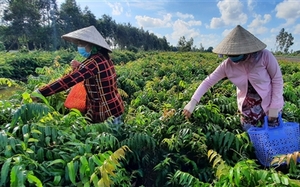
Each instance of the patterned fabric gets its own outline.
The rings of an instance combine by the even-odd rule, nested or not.
[[[48,96],[66,90],[70,88],[79,82],[84,81],[84,84],[87,91],[87,111],[86,116],[91,119],[91,122],[95,123],[104,121],[111,116],[118,117],[123,114],[124,110],[124,105],[121,97],[117,89],[117,78],[114,66],[112,61],[105,58],[102,54],[99,53],[94,55],[83,61],[79,68],[52,83],[45,86],[39,90],[43,96]]]
[[[248,91],[245,99],[242,106],[242,113],[241,120],[242,124],[250,124],[256,126],[259,122],[263,123],[264,118],[265,114],[261,106],[262,99],[253,87],[249,81],[248,82]]]
[[[248,91],[245,99],[242,106],[242,110],[241,123],[244,130],[248,130],[251,126],[257,126],[264,123],[264,118],[266,114],[261,106],[262,99],[253,87],[249,81],[248,82]],[[275,121],[268,121],[268,126],[273,126],[273,127],[278,125],[278,119],[273,120]]]

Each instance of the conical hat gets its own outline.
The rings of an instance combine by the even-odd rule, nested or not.
[[[239,25],[236,26],[223,40],[213,51],[214,53],[228,55],[235,55],[252,53],[264,49],[267,45],[265,44],[248,31]]]
[[[90,27],[83,28],[66,34],[62,36],[62,38],[73,43],[76,43],[76,40],[80,40],[94,44],[104,48],[112,52],[112,51],[107,43],[103,37],[94,26],[88,26]]]

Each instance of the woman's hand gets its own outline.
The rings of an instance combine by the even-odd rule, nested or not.
[[[270,122],[275,121],[278,117],[278,113],[280,111],[276,108],[270,108],[268,112],[268,119]]]
[[[184,109],[183,112],[183,114],[187,120],[188,119],[191,117],[191,112],[187,111],[189,110]]]
[[[192,113],[195,108],[195,107],[198,102],[196,100],[192,99],[191,100],[184,108],[183,112],[183,116],[184,115],[186,119],[190,118]]]
[[[41,94],[39,90],[37,89],[35,90],[30,94],[30,98],[31,98],[33,102],[41,102],[41,99],[35,95],[40,94]]]
[[[72,60],[70,64],[73,70],[75,70],[81,63],[75,60]]]

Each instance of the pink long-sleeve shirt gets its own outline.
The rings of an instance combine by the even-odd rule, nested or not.
[[[211,87],[217,83],[217,82],[226,77],[236,86],[237,90],[237,100],[238,108],[242,113],[242,105],[246,96],[248,88],[248,80],[254,88],[262,99],[261,106],[266,114],[270,108],[275,109],[281,110],[284,104],[283,95],[283,80],[282,75],[279,64],[276,59],[271,52],[266,49],[250,55],[243,61],[236,63],[232,62],[229,58],[223,61],[199,86],[192,97],[195,101],[199,102],[201,98],[207,91]]]

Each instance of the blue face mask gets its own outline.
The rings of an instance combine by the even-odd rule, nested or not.
[[[232,62],[237,63],[244,58],[244,54],[241,55],[233,57],[229,57]]]
[[[88,58],[89,57],[91,53],[86,51],[85,47],[80,47],[78,46],[77,48],[80,55],[84,56],[82,57]]]

